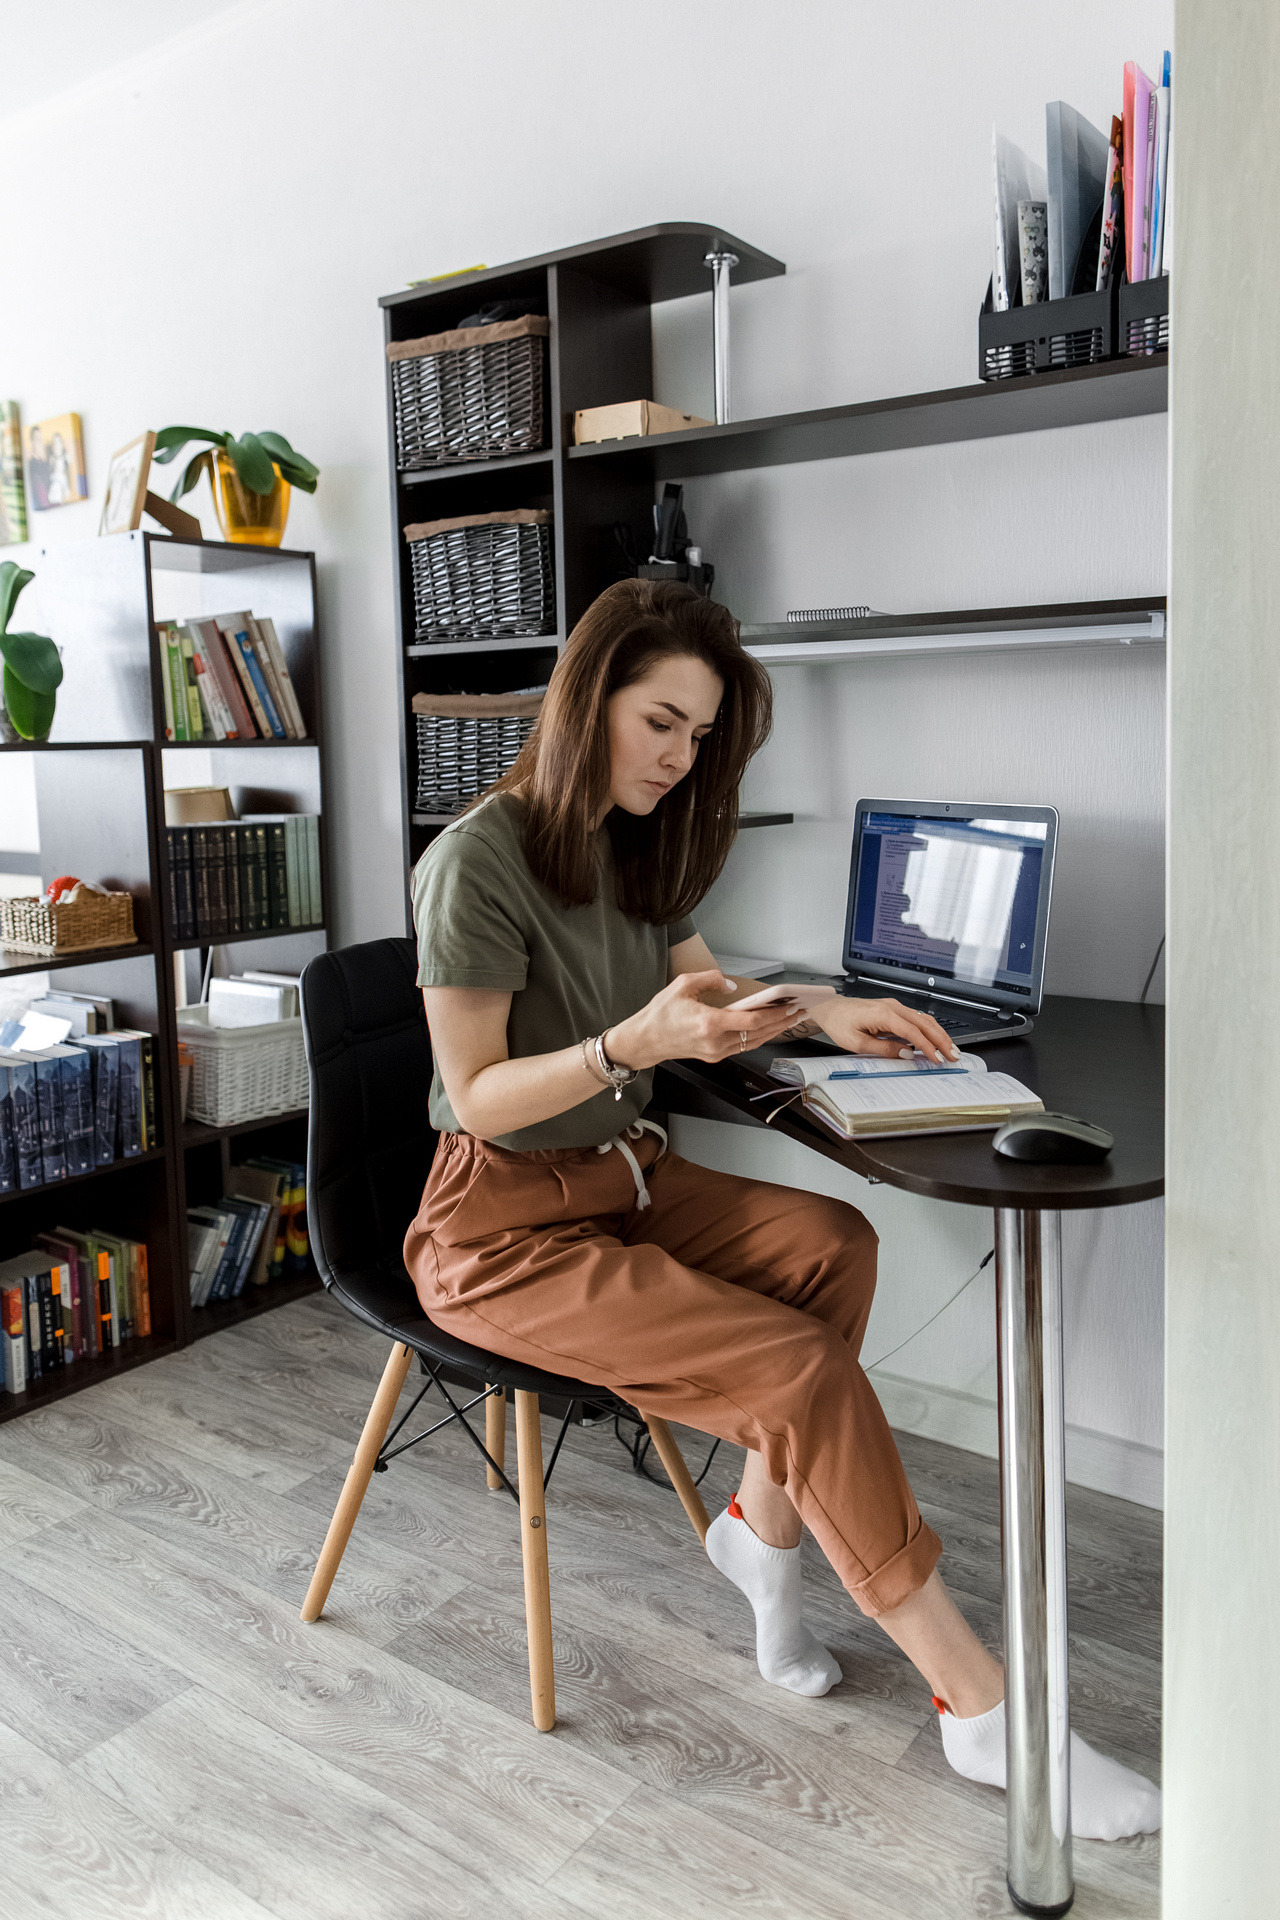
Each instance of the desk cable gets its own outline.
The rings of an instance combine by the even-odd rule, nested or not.
[[[651,1437],[646,1427],[637,1422],[634,1436],[629,1439],[622,1434],[619,1423],[622,1415],[614,1415],[614,1435],[630,1454],[633,1471],[655,1484],[674,1492],[665,1474],[661,1477],[651,1471],[646,1463],[651,1444]],[[864,1371],[869,1373],[894,1357],[938,1319],[978,1278],[994,1258],[995,1250],[992,1246],[974,1271],[950,1297],[924,1322],[896,1346],[864,1366]],[[718,1438],[713,1444],[704,1463],[693,1484],[700,1485],[712,1463],[721,1443]]]

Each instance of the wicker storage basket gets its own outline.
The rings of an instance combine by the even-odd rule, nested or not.
[[[0,946],[51,958],[75,950],[136,944],[131,896],[128,892],[94,893],[85,891],[76,902],[42,905],[38,896],[0,898]]]
[[[192,1064],[187,1110],[190,1118],[212,1126],[225,1126],[309,1105],[309,1091],[300,1017],[246,1027],[211,1027],[206,1006],[182,1008],[177,1012],[180,1040],[191,1050]]]
[[[555,596],[549,513],[539,509],[519,509],[415,524],[403,529],[410,550],[415,610],[415,639],[421,644],[466,638],[538,636],[555,632]]]
[[[406,472],[449,462],[492,458],[538,450],[544,445],[544,369],[549,320],[541,316],[527,316],[493,325],[453,330],[387,346],[394,400],[398,469]]]
[[[529,693],[500,695],[414,696],[418,753],[416,808],[419,812],[451,814],[461,810],[511,767],[534,728],[544,690]]]

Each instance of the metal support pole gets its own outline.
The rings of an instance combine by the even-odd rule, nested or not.
[[[739,263],[739,257],[730,251],[712,251],[705,256],[704,264],[713,270],[713,347],[716,423],[722,424],[730,421],[730,360],[729,305],[730,273]]]
[[[1007,1743],[1007,1884],[1016,1908],[1033,1915],[1064,1915],[1074,1900],[1070,1811],[1060,1218],[1059,1213],[996,1209],[1000,1440]]]

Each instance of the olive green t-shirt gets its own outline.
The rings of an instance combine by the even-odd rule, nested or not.
[[[668,948],[693,936],[696,927],[689,917],[664,929],[625,915],[617,904],[609,836],[600,834],[601,881],[593,904],[568,909],[531,873],[522,848],[520,802],[502,793],[447,828],[428,848],[412,872],[411,887],[419,956],[418,985],[511,991],[512,997],[507,1029],[508,1054],[513,1059],[556,1051],[600,1033],[633,1014],[668,983]],[[638,1118],[651,1098],[653,1070],[642,1072],[617,1101],[610,1089],[547,1121],[495,1138],[498,1145],[517,1150],[584,1147],[602,1144]],[[430,1120],[438,1130],[460,1131],[437,1067],[430,1095]]]

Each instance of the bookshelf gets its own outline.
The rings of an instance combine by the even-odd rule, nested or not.
[[[650,312],[658,302],[712,291],[704,256],[715,248],[737,253],[734,287],[784,274],[785,264],[708,224],[667,223],[389,294],[380,300],[387,344],[448,330],[489,299],[526,297],[551,319],[543,406],[550,445],[539,451],[400,474],[396,466],[393,396],[388,368],[386,393],[393,534],[406,929],[412,929],[407,875],[448,817],[415,811],[416,738],[411,704],[414,693],[499,693],[545,681],[573,626],[589,604],[621,571],[611,533],[614,522],[647,525],[657,482],[1162,413],[1167,407],[1167,353],[1105,362],[1086,367],[581,447],[571,445],[572,415],[577,409],[655,395]],[[516,507],[551,510],[558,631],[539,638],[415,644],[411,568],[401,529],[413,522]],[[971,615],[921,615],[908,632],[860,632],[857,651],[909,651],[927,643],[936,651],[980,644]],[[758,628],[743,637],[773,662],[804,657],[799,642],[854,638],[839,630]],[[996,611],[982,620],[989,636],[1009,613],[1039,615],[1041,627],[1073,628],[1097,618],[1095,607]],[[789,813],[742,817],[742,828],[786,823]],[[1029,644],[1055,645],[1052,634],[1040,630]],[[1156,602],[1125,603],[1141,614]]]
[[[50,1185],[0,1196],[0,1257],[27,1249],[35,1233],[60,1225],[114,1230],[147,1243],[153,1333],[97,1360],[77,1362],[17,1397],[0,1392],[2,1422],[318,1287],[314,1275],[286,1278],[245,1298],[192,1311],[187,1260],[186,1207],[218,1198],[231,1163],[258,1154],[305,1160],[306,1109],[219,1129],[181,1118],[177,1066],[177,1005],[197,998],[208,949],[174,941],[169,922],[164,787],[205,783],[230,787],[236,811],[319,813],[324,921],[217,943],[230,973],[250,966],[295,972],[328,944],[331,875],[323,785],[323,729],[314,554],[176,539],[139,531],[42,550],[33,565],[40,591],[41,624],[63,649],[64,674],[51,741],[0,747],[33,755],[41,848],[39,857],[0,855],[0,864],[47,877],[66,871],[129,888],[138,944],[71,955],[60,961],[0,951],[0,976],[47,972],[60,986],[112,995],[119,1022],[154,1034],[158,1146],[150,1152]],[[272,617],[309,729],[305,741],[166,743],[157,621],[210,614],[241,605]]]

